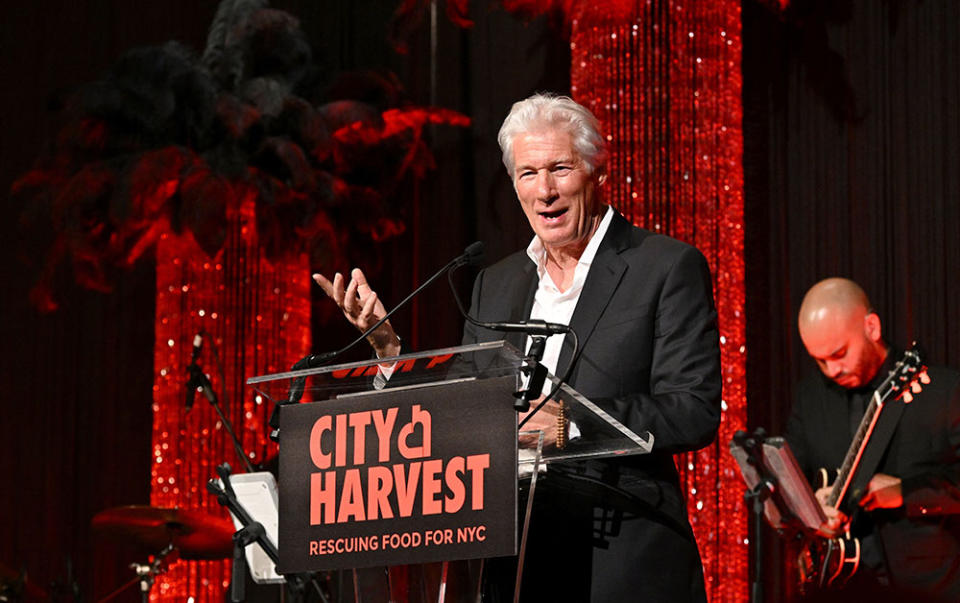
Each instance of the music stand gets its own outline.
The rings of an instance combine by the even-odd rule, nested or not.
[[[269,471],[231,475],[230,479],[238,502],[254,520],[262,524],[266,532],[266,536],[275,546],[278,542],[278,506],[277,485],[274,477]],[[257,542],[245,548],[247,566],[255,583],[260,584],[273,584],[286,582],[284,577],[276,572],[275,563]],[[241,518],[231,512],[231,518],[238,531],[245,527]]]
[[[751,601],[759,603],[763,600],[761,579],[764,558],[762,542],[763,516],[778,531],[794,530],[808,533],[821,531],[826,524],[827,520],[785,439],[781,437],[767,437],[762,427],[751,435],[739,430],[730,443],[730,451],[739,466],[742,476],[748,488],[745,498],[752,503],[751,507],[754,529],[753,543],[755,574],[751,589]]]

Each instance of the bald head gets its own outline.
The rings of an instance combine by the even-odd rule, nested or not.
[[[849,318],[866,315],[870,310],[870,303],[865,292],[858,284],[851,280],[843,278],[828,278],[817,283],[806,294],[801,305],[799,316],[799,322],[800,330],[818,323],[840,318]]]
[[[808,352],[825,375],[843,387],[854,388],[866,385],[876,373],[885,359],[887,350],[881,336],[880,318],[871,310],[870,302],[862,288],[851,280],[842,278],[829,278],[814,285],[805,295],[799,312],[798,325],[801,338]]]

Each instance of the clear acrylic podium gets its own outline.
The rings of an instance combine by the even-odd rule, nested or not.
[[[562,402],[573,425],[572,436],[560,447],[543,445],[543,438],[525,437],[522,441],[535,443],[521,446],[518,442],[513,393],[521,387],[520,371],[524,356],[510,344],[501,341],[406,354],[390,359],[371,360],[254,377],[247,381],[259,394],[280,407],[282,429],[279,433],[281,473],[280,506],[283,511],[285,453],[284,432],[295,412],[288,409],[304,404],[356,404],[358,408],[387,407],[391,399],[412,392],[421,398],[443,405],[457,404],[458,398],[444,395],[447,391],[484,390],[483,406],[498,416],[498,427],[513,445],[512,458],[516,463],[512,486],[516,495],[518,475],[528,492],[523,525],[528,523],[538,473],[551,463],[649,453],[655,440],[649,432],[634,433],[565,383],[554,398]],[[395,600],[396,589],[406,587],[409,601],[479,601],[483,561],[454,556],[451,563],[445,558],[436,563],[389,569],[360,559],[350,571],[337,568],[336,584],[343,599],[365,603]],[[517,593],[522,575],[525,538],[516,538],[515,522],[514,551],[519,561]],[[312,571],[322,572],[331,570],[320,557]],[[379,367],[392,365],[388,379]],[[513,521],[517,521],[516,496],[513,500]],[[559,380],[548,374],[548,382],[555,385]],[[283,541],[277,543],[283,560]],[[470,429],[469,420],[465,419],[464,431]]]

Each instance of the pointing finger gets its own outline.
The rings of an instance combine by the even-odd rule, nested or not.
[[[333,297],[333,283],[320,273],[314,273],[312,276],[313,280],[317,283],[328,297]]]

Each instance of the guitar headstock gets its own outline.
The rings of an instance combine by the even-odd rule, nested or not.
[[[904,403],[912,402],[914,396],[922,391],[923,386],[930,383],[927,367],[922,360],[918,345],[915,341],[911,347],[896,364],[889,374],[884,383],[889,383],[889,392],[893,399],[903,399]]]

